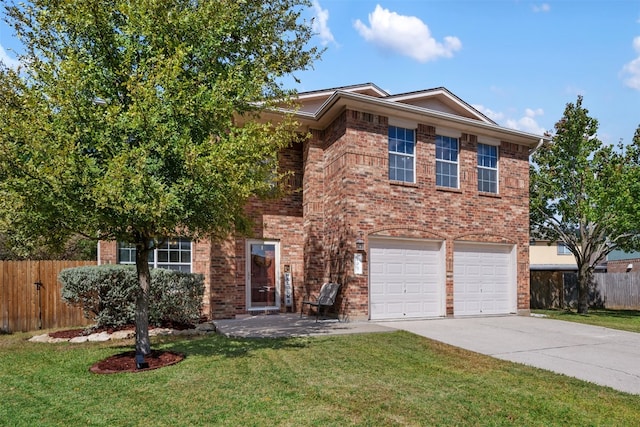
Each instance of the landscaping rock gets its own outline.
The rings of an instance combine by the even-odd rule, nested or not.
[[[92,334],[88,336],[88,341],[91,342],[101,342],[108,341],[111,337],[111,335],[107,332],[99,332],[101,333]]]
[[[174,331],[174,330],[166,328],[152,328],[154,329],[149,329],[149,336],[161,336],[172,335]]]
[[[48,334],[43,334],[41,335],[37,335],[32,337],[27,341],[34,342],[41,342],[45,343],[49,342],[50,337],[49,336]]]
[[[112,340],[130,339],[135,337],[135,331],[130,329],[126,329],[110,333],[105,331],[88,335],[82,335],[71,337],[55,338],[47,334],[37,335],[30,338],[29,342],[53,343],[68,342],[72,343],[97,342],[102,342]],[[149,329],[149,336],[159,336],[178,335],[183,336],[204,334],[216,331],[216,326],[211,323],[202,323],[195,328],[187,329],[153,328]]]
[[[207,333],[216,331],[216,325],[210,322],[205,322],[207,323],[202,323],[197,325],[196,327],[196,331],[201,332]]]
[[[111,335],[111,339],[126,339],[133,338],[135,335],[135,331],[129,330],[119,330],[121,331],[116,331],[112,334]]]

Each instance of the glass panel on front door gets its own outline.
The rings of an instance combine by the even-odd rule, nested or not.
[[[250,308],[273,307],[277,306],[277,291],[276,258],[276,245],[264,243],[252,243],[250,246],[250,259],[249,263],[250,271]]]

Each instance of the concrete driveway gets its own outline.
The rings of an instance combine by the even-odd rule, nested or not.
[[[541,368],[634,394],[640,394],[640,334],[614,330],[605,328],[543,318],[518,316],[463,318],[409,321],[377,322],[381,326],[404,330],[458,347],[497,358]]]

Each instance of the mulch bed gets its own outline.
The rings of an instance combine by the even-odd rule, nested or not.
[[[172,365],[181,361],[186,357],[182,354],[169,351],[152,350],[151,354],[145,356],[145,361],[150,367],[142,369],[136,369],[136,355],[135,351],[129,351],[114,355],[102,361],[95,363],[90,369],[91,372],[99,374],[108,374],[126,372],[142,372]]]
[[[145,356],[145,361],[149,368],[137,369],[136,364],[136,355],[135,351],[129,351],[114,355],[91,366],[90,371],[94,373],[102,374],[106,374],[126,372],[142,372],[172,365],[182,361],[185,357],[183,354],[167,351],[152,350],[151,354]],[[49,337],[68,339],[86,335],[90,333],[105,332],[112,333],[118,330],[135,330],[135,325],[127,325],[119,328],[81,329],[74,329],[58,331],[49,333]],[[171,323],[162,326],[178,330],[182,330],[194,328],[194,325],[186,324]]]

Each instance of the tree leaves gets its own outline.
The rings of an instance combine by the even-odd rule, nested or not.
[[[541,147],[533,154],[533,163],[530,169],[530,218],[533,237],[565,244],[575,257],[578,267],[580,296],[586,298],[590,276],[597,265],[615,248],[630,249],[635,248],[640,222],[638,203],[640,199],[638,152],[640,148],[640,126],[633,142],[626,146],[619,145],[615,147],[604,145],[597,137],[598,123],[582,105],[583,98],[579,96],[575,104],[567,103],[563,118],[557,122],[552,142]],[[583,306],[587,302],[581,300]]]
[[[295,138],[294,127],[287,117],[278,125],[249,125],[239,130],[234,117],[238,114],[254,113],[287,100],[292,93],[278,85],[280,76],[309,67],[320,55],[315,47],[305,48],[312,33],[306,23],[300,21],[301,8],[309,5],[304,1],[139,1],[36,0],[23,6],[9,5],[7,14],[27,48],[22,62],[30,65],[20,75],[4,69],[0,99],[7,102],[0,115],[6,124],[2,127],[3,165],[18,164],[5,186],[24,211],[43,211],[41,225],[32,224],[29,233],[40,234],[54,224],[56,233],[66,234],[79,227],[85,234],[131,241],[139,224],[152,235],[180,228],[199,234],[232,230],[247,198],[265,191],[273,177],[272,169],[260,166]]]

